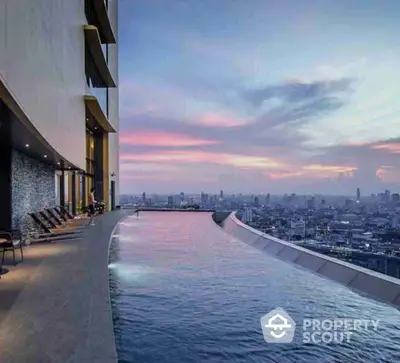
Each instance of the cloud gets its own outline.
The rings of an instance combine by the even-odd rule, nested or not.
[[[275,109],[270,110],[258,119],[258,124],[264,123],[270,127],[277,126],[287,126],[309,122],[312,118],[326,114],[337,110],[343,106],[344,102],[332,97],[323,97],[323,98],[312,100],[306,103],[293,105],[287,104],[283,106],[274,108]]]
[[[387,151],[394,154],[399,154],[400,152],[400,143],[384,143],[382,144],[373,145],[372,148],[373,149],[378,150],[382,150]]]
[[[251,122],[251,120],[245,119],[241,119],[231,114],[227,113],[221,113],[216,112],[212,113],[207,113],[201,116],[194,121],[194,123],[200,125],[208,127],[234,127],[243,126]]]
[[[271,179],[303,178],[312,178],[316,179],[331,178],[336,178],[342,175],[350,178],[357,169],[357,167],[333,165],[311,164],[307,165],[298,167],[293,167],[292,170],[287,171],[267,173],[266,175]]]
[[[218,144],[218,141],[202,139],[183,134],[175,133],[171,133],[159,131],[139,131],[130,133],[126,132],[121,133],[120,138],[120,144],[123,145],[151,146],[156,147],[181,147],[200,146]]]
[[[279,168],[284,166],[284,164],[274,159],[263,156],[242,155],[234,154],[215,153],[197,150],[186,150],[184,151],[174,150],[158,152],[152,152],[144,154],[135,153],[135,154],[124,153],[120,155],[120,160],[127,162],[128,161],[161,162],[178,163],[204,163],[230,165],[240,168],[261,168],[265,169],[272,168]]]
[[[248,91],[244,93],[244,98],[256,107],[260,106],[266,101],[272,99],[279,99],[287,103],[298,103],[318,99],[331,99],[330,95],[351,91],[352,79],[344,78],[343,79],[309,82],[293,81],[275,85],[271,85],[261,88]]]
[[[391,183],[398,183],[398,182],[400,178],[400,171],[399,169],[392,166],[391,166],[384,165],[379,167],[376,171],[376,176],[381,180],[384,182]]]

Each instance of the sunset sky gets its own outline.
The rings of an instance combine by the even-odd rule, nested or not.
[[[400,2],[396,0],[320,0],[120,0],[120,143],[121,193],[218,192],[221,188],[228,193],[277,193],[294,192],[301,193],[354,194],[358,186],[364,194],[375,193],[387,188],[394,192],[398,188],[400,176],[400,55],[399,24]]]

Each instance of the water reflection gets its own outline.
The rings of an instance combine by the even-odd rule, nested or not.
[[[112,256],[115,266],[110,269],[116,338],[119,356],[122,362],[261,362],[305,362],[309,363],[332,362],[400,362],[400,353],[396,344],[400,336],[400,313],[395,309],[365,298],[339,285],[270,257],[230,237],[212,222],[210,215],[191,213],[175,213],[147,212],[142,214],[148,223],[141,225],[141,221],[133,219],[119,227],[118,233],[120,237],[113,240]],[[278,306],[287,310],[296,322],[305,318],[326,319],[345,317],[363,319],[379,319],[381,324],[378,332],[369,331],[358,333],[350,343],[339,345],[302,345],[301,331],[296,332],[294,343],[286,345],[271,345],[264,342],[260,327],[260,317]],[[140,243],[129,241],[133,235]]]

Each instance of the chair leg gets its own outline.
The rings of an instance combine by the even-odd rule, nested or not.
[[[13,265],[15,266],[16,265],[15,254],[15,248],[12,249],[13,255]]]
[[[4,264],[5,253],[5,249],[3,249],[2,254],[2,264]]]
[[[23,249],[22,244],[20,246],[21,260],[22,261],[24,261]]]

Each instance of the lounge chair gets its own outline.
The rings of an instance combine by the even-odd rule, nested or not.
[[[69,219],[70,220],[74,219],[74,216],[70,213],[68,212],[66,208],[62,206],[59,206],[55,209],[58,209],[62,215],[64,215],[67,220]]]
[[[44,211],[41,211],[37,213],[42,217],[42,219],[48,223],[50,227],[54,229],[59,228],[59,225],[52,220]]]
[[[67,220],[62,219],[57,216],[58,214],[55,208],[51,209],[46,209],[45,212],[47,212],[46,216],[54,223],[58,226],[65,227],[74,227],[78,228],[80,227],[84,227],[84,223],[82,222],[87,219],[86,218],[82,218],[66,219]]]
[[[41,217],[40,213],[29,213],[30,217],[32,218],[39,230],[43,231],[45,235],[50,235],[54,236],[59,235],[70,235],[80,233],[80,231],[76,231],[76,228],[54,228],[54,223],[48,223],[45,219],[45,222]]]
[[[2,264],[4,264],[5,253],[9,251],[13,253],[13,261],[14,267],[16,264],[15,252],[18,248],[20,250],[21,262],[24,260],[23,251],[23,242],[21,232],[18,230],[11,230],[10,232],[0,231],[0,240],[3,242],[0,242],[0,252],[2,252]]]
[[[46,209],[47,212],[50,217],[51,215],[51,217],[57,224],[62,226],[63,225],[63,221],[59,218],[58,218],[57,214],[56,214],[54,209]]]
[[[58,207],[55,208],[53,208],[53,209],[57,214],[63,221],[67,221],[70,219],[66,217],[61,211]]]
[[[81,233],[70,234],[58,233],[55,234],[51,233],[41,233],[34,231],[28,233],[25,242],[26,245],[33,243],[51,242],[55,242],[65,240],[74,240],[83,238]]]

